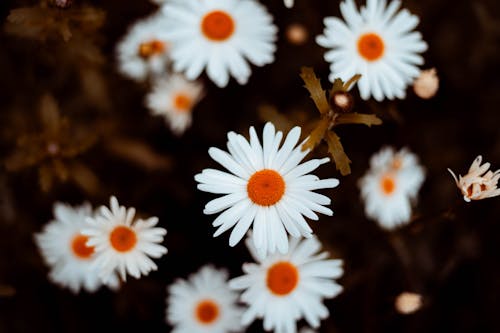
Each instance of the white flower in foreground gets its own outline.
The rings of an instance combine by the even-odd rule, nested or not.
[[[229,240],[230,246],[234,246],[240,241],[253,223],[254,245],[263,256],[278,250],[282,253],[288,253],[288,239],[286,231],[295,237],[311,237],[312,230],[302,215],[314,220],[319,220],[316,211],[330,216],[334,212],[322,205],[329,205],[331,200],[326,196],[313,192],[313,190],[336,187],[340,181],[333,178],[321,180],[317,177],[308,173],[327,162],[328,158],[312,160],[299,164],[309,151],[301,151],[301,145],[296,146],[300,137],[300,127],[291,129],[280,149],[283,133],[276,130],[270,122],[264,126],[262,146],[253,127],[250,128],[250,141],[246,140],[243,136],[229,131],[227,145],[229,153],[213,147],[209,149],[209,155],[231,173],[208,168],[195,176],[195,180],[199,182],[198,189],[208,192],[225,195],[206,204],[204,214],[213,214],[223,212],[213,221],[213,226],[218,227],[214,237],[234,227]]]
[[[203,93],[203,85],[199,82],[194,82],[186,80],[183,75],[174,74],[165,79],[160,79],[155,82],[152,92],[146,96],[146,106],[150,109],[152,114],[164,116],[167,123],[173,132],[177,135],[181,134],[191,125],[192,119],[192,110],[201,98]]]
[[[150,75],[157,75],[162,74],[166,71],[169,61],[170,43],[166,37],[166,31],[164,27],[164,19],[160,14],[155,16],[141,20],[134,24],[128,31],[126,35],[119,43],[117,47],[117,51],[118,65],[120,72],[130,78],[140,81],[144,80]]]
[[[244,329],[241,324],[242,309],[236,305],[239,294],[229,289],[228,284],[228,273],[224,270],[218,270],[209,265],[201,268],[196,274],[192,274],[187,281],[179,279],[168,288],[168,292],[166,316],[167,322],[174,327],[171,333],[215,333],[240,332]]]
[[[425,173],[423,168],[419,165],[417,156],[405,149],[395,152],[393,148],[385,147],[379,152],[373,155],[370,161],[370,170],[360,179],[359,184],[361,191],[361,195],[365,203],[365,212],[367,216],[375,220],[384,228],[391,229],[408,222],[411,216],[412,206],[412,202],[416,201],[419,190],[425,178]]]
[[[328,257],[327,252],[318,253],[321,247],[320,242],[314,237],[307,239],[291,239],[289,252],[285,254],[275,254],[262,260],[249,240],[246,243],[252,255],[258,263],[247,263],[242,266],[245,275],[230,280],[230,288],[237,290],[244,290],[240,299],[249,306],[243,315],[242,322],[245,326],[258,318],[263,318],[264,330],[272,330],[276,333],[293,333],[297,332],[296,323],[303,317],[311,327],[316,328],[320,327],[320,320],[327,318],[329,312],[322,302],[326,298],[333,298],[341,292],[343,288],[333,280],[343,275],[342,260],[324,259]]]
[[[246,84],[251,73],[249,62],[259,66],[263,66],[274,61],[275,44],[277,29],[272,23],[272,17],[261,4],[253,0],[187,0],[166,4],[163,8],[163,12],[169,24],[167,31],[169,38],[173,44],[171,55],[175,71],[184,71],[188,79],[193,80],[197,78],[205,68],[208,76],[218,87],[225,87],[228,83],[230,75],[234,77],[239,84]]]
[[[366,100],[372,96],[378,101],[385,99],[405,98],[406,94],[405,90],[421,72],[417,66],[423,64],[423,57],[419,54],[427,50],[427,44],[423,41],[420,33],[413,31],[420,19],[416,16],[411,14],[404,8],[398,12],[401,2],[397,0],[391,1],[386,8],[386,0],[367,0],[367,5],[358,11],[353,0],[346,0],[340,4],[340,9],[345,22],[335,17],[327,17],[324,21],[326,27],[323,35],[318,36],[316,40],[319,45],[332,49],[325,54],[325,60],[331,63],[329,80],[333,82],[336,77],[346,81],[356,74],[362,74],[361,79],[357,82],[361,97]]]
[[[85,204],[74,208],[68,205],[57,202],[54,205],[54,213],[55,219],[45,226],[42,232],[35,235],[35,240],[45,261],[51,268],[49,278],[55,283],[68,288],[74,293],[78,293],[82,288],[89,292],[95,292],[102,284],[98,275],[98,271],[93,265],[95,258],[94,247],[86,245],[88,238],[80,233],[82,229],[89,225],[85,222],[85,218],[92,215],[92,210],[89,204]],[[119,281],[116,275],[112,275],[109,280],[108,286],[115,289],[119,286]]]
[[[470,202],[472,200],[479,200],[500,195],[500,190],[497,186],[500,178],[500,169],[493,172],[490,170],[490,163],[487,162],[481,165],[482,157],[480,154],[473,162],[469,169],[468,173],[464,176],[459,175],[458,179],[451,169],[447,170],[452,174],[457,186],[461,191],[466,202]]]
[[[145,220],[139,219],[134,221],[135,209],[121,206],[113,195],[110,200],[111,210],[102,205],[100,211],[93,217],[85,218],[89,225],[81,232],[89,238],[86,246],[94,246],[96,254],[95,264],[103,281],[107,281],[116,271],[125,282],[127,273],[138,279],[141,275],[146,275],[152,270],[156,270],[157,266],[150,258],[159,258],[167,252],[166,248],[160,244],[163,240],[166,231],[164,228],[154,227],[158,222],[158,217],[151,217]]]

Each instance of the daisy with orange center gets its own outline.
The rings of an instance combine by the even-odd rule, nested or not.
[[[168,250],[161,244],[166,233],[165,228],[155,227],[158,222],[158,218],[152,217],[145,220],[140,219],[134,220],[135,209],[120,206],[116,198],[111,196],[110,202],[111,210],[103,205],[95,216],[85,218],[89,226],[82,231],[83,235],[88,237],[87,245],[95,248],[95,265],[99,271],[99,275],[104,282],[117,273],[125,282],[127,273],[136,278],[148,274],[152,270],[156,270],[158,266],[150,259],[162,257]]]
[[[167,124],[176,135],[180,135],[192,124],[192,110],[203,96],[203,86],[201,82],[188,80],[182,75],[178,74],[174,74],[165,79],[160,79],[155,82],[152,91],[146,96],[146,106],[151,110],[151,114],[156,115],[163,116]]]
[[[410,220],[412,208],[412,204],[416,201],[418,192],[424,180],[425,176],[424,170],[418,163],[417,157],[406,149],[395,152],[391,147],[385,147],[371,158],[370,163],[370,170],[360,179],[359,184],[361,191],[361,195],[365,203],[365,212],[367,216],[375,220],[384,228],[391,229],[406,223]]]
[[[122,74],[130,78],[141,82],[151,76],[156,76],[165,73],[170,61],[170,43],[165,34],[165,22],[162,15],[158,15],[139,21],[132,26],[124,37],[119,43],[117,47],[118,68]]]
[[[87,217],[92,215],[92,210],[89,204],[85,204],[75,208],[58,202],[54,204],[54,213],[55,219],[45,226],[42,232],[35,236],[35,240],[45,261],[51,268],[49,278],[55,283],[68,288],[74,293],[78,293],[81,288],[89,292],[94,292],[103,284],[99,278],[98,271],[94,266],[95,256],[95,247],[87,245],[88,237],[81,234],[81,230],[89,225],[84,221]],[[107,284],[111,288],[116,289],[119,285],[119,281],[116,275],[111,276]]]
[[[230,287],[235,290],[242,290],[241,301],[247,304],[248,308],[243,315],[242,322],[246,326],[259,317],[263,319],[264,330],[268,331],[273,330],[277,333],[293,333],[297,332],[296,323],[303,317],[311,327],[316,328],[320,327],[320,320],[326,318],[330,311],[322,304],[324,298],[333,298],[342,291],[342,287],[333,280],[343,275],[342,261],[327,259],[328,253],[324,252],[320,253],[321,245],[315,236],[308,239],[291,239],[288,254],[275,254],[262,259],[251,241],[247,240],[246,244],[256,262],[243,264],[244,275],[230,280]]]
[[[321,180],[317,177],[308,173],[327,162],[328,158],[311,160],[301,164],[301,160],[307,155],[308,151],[303,151],[298,143],[301,131],[299,127],[292,128],[281,146],[283,133],[276,130],[270,122],[264,126],[262,146],[253,127],[250,128],[250,141],[233,132],[228,133],[227,153],[217,148],[209,148],[209,155],[216,161],[229,171],[229,173],[213,169],[206,169],[194,177],[199,182],[198,189],[208,192],[225,195],[209,202],[205,207],[204,214],[214,214],[222,212],[213,222],[213,226],[219,227],[213,236],[217,236],[234,227],[229,238],[230,247],[236,245],[244,236],[253,224],[255,246],[263,256],[277,250],[285,254],[288,250],[288,241],[287,232],[295,237],[311,237],[312,231],[303,216],[318,221],[317,212],[331,216],[333,211],[323,206],[330,204],[331,200],[326,196],[313,192],[318,189],[333,188],[339,184],[338,180],[333,178]]]
[[[216,1],[187,0],[167,3],[162,10],[169,24],[167,34],[168,38],[172,41],[172,57],[174,70],[184,72],[188,79],[193,80],[199,77],[204,69],[211,80],[219,87],[224,87],[228,84],[230,76],[234,77],[239,84],[246,84],[251,74],[249,63],[259,66],[263,66],[274,61],[275,42],[277,29],[272,23],[272,17],[263,6],[254,0],[230,0]]]
[[[172,333],[219,333],[240,332],[244,329],[241,323],[241,319],[242,309],[236,305],[238,296],[237,293],[229,289],[228,285],[228,273],[224,270],[218,270],[208,265],[203,267],[196,273],[191,275],[188,280],[178,280],[168,287],[168,292],[166,316],[167,322],[173,326]]]
[[[331,49],[325,54],[325,60],[331,63],[331,70],[330,79],[332,83],[336,77],[346,81],[356,74],[361,74],[361,78],[358,82],[358,87],[362,98],[367,99],[372,96],[378,101],[397,98],[403,99],[406,94],[405,90],[420,73],[418,66],[423,64],[423,57],[419,54],[427,50],[427,44],[423,41],[420,33],[413,31],[419,21],[418,17],[409,13],[406,9],[398,10],[401,4],[399,0],[390,0],[388,6],[386,0],[367,0],[367,4],[358,11],[354,0],[346,0],[339,5],[344,21],[334,17],[328,17],[324,19],[325,27],[324,34],[317,37],[317,43],[321,46]]]

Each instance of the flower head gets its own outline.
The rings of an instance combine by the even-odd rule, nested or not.
[[[192,120],[192,110],[196,104],[201,99],[203,92],[203,85],[199,82],[194,82],[186,80],[183,75],[175,74],[165,79],[159,79],[155,84],[151,93],[146,98],[146,103],[153,114],[163,116],[173,132],[178,135],[182,134],[191,124]]]
[[[405,98],[405,88],[420,74],[417,65],[423,64],[423,59],[419,54],[427,49],[427,44],[423,41],[420,32],[411,31],[417,26],[419,21],[418,17],[409,13],[406,9],[397,11],[401,4],[399,0],[392,1],[386,8],[386,0],[367,0],[367,4],[358,11],[354,0],[346,0],[340,4],[340,9],[345,22],[335,17],[327,17],[324,21],[326,27],[323,35],[317,37],[317,43],[326,48],[332,48],[325,55],[325,60],[331,62],[331,70],[330,79],[332,83],[335,78],[346,80],[356,74],[362,75],[358,83],[360,94],[363,99],[368,99],[372,96],[379,101],[384,99]]]
[[[56,202],[54,205],[54,213],[55,219],[45,226],[42,232],[35,235],[35,240],[45,261],[51,268],[49,278],[55,283],[68,288],[74,293],[78,293],[80,289],[84,289],[89,292],[94,292],[103,284],[99,278],[98,271],[94,265],[95,257],[95,247],[86,245],[88,237],[81,234],[82,229],[89,226],[84,219],[92,215],[92,210],[89,204],[84,204],[77,207],[72,207],[62,203]],[[119,287],[119,281],[116,275],[111,275],[106,284],[113,289]]]
[[[288,253],[271,255],[264,259],[258,254],[251,241],[247,240],[246,244],[257,263],[247,263],[242,266],[245,275],[230,280],[230,288],[243,291],[240,299],[249,306],[242,318],[243,324],[248,324],[257,318],[262,318],[265,331],[274,330],[279,333],[296,333],[296,323],[303,317],[312,328],[319,328],[320,320],[327,317],[329,313],[328,309],[322,304],[323,299],[335,297],[342,291],[342,287],[333,280],[343,275],[342,260],[325,259],[329,256],[326,252],[317,253],[322,246],[315,236],[308,239],[291,239]]]
[[[170,25],[166,31],[168,38],[173,42],[172,55],[174,70],[184,72],[188,79],[193,80],[197,78],[206,67],[208,77],[218,86],[224,88],[228,83],[230,74],[241,84],[246,84],[251,73],[250,67],[247,61],[258,66],[263,66],[274,61],[275,42],[277,29],[272,23],[272,17],[263,6],[254,0],[235,0],[213,1],[186,0],[167,3],[163,8],[163,12]]]
[[[422,71],[419,77],[414,81],[413,86],[414,91],[416,95],[423,99],[428,99],[434,96],[439,88],[439,79],[435,68],[430,68],[432,69]]]
[[[473,162],[469,169],[468,173],[464,176],[459,175],[458,179],[452,170],[448,169],[462,193],[465,201],[469,202],[472,200],[479,200],[500,195],[500,190],[497,186],[500,176],[500,169],[493,172],[490,170],[490,163],[487,162],[481,165],[482,157],[480,154]]]
[[[95,216],[85,218],[89,225],[81,233],[89,238],[86,245],[94,247],[96,254],[95,264],[103,281],[107,281],[117,271],[123,280],[126,281],[126,272],[138,279],[141,275],[146,275],[152,270],[156,270],[157,266],[150,258],[159,258],[167,252],[166,248],[160,244],[163,240],[166,230],[159,227],[154,227],[158,222],[158,217],[151,217],[145,220],[140,219],[134,220],[135,208],[126,208],[120,205],[113,195],[110,200],[111,210],[103,205]]]
[[[319,219],[315,211],[332,216],[333,211],[323,206],[330,204],[331,200],[325,196],[314,192],[312,190],[337,187],[339,181],[333,178],[321,180],[317,177],[308,173],[327,162],[329,158],[315,159],[299,164],[309,150],[302,151],[301,146],[297,146],[301,131],[299,127],[293,128],[288,134],[282,146],[280,146],[283,135],[280,131],[276,132],[274,127],[270,122],[264,126],[262,146],[254,128],[250,127],[250,141],[233,132],[229,132],[227,145],[229,153],[213,147],[209,149],[209,155],[231,173],[207,168],[195,176],[199,190],[225,195],[209,202],[205,207],[204,214],[212,214],[223,212],[213,221],[213,226],[219,227],[213,236],[218,236],[234,226],[229,241],[230,246],[234,246],[240,241],[253,223],[254,245],[263,254],[275,252],[277,248],[281,253],[288,253],[288,241],[287,232],[295,237],[311,237],[312,230],[302,215],[315,220]]]
[[[166,316],[167,322],[174,326],[172,333],[217,333],[238,332],[242,331],[241,319],[242,309],[236,305],[238,297],[237,293],[229,289],[228,284],[228,273],[224,270],[218,270],[208,265],[203,267],[196,273],[191,275],[187,281],[180,279],[168,287],[168,292]]]
[[[416,201],[418,192],[425,178],[425,173],[423,168],[419,165],[417,156],[405,149],[395,152],[393,148],[386,147],[371,157],[370,164],[370,170],[360,179],[359,184],[361,191],[361,195],[365,203],[365,212],[367,216],[375,220],[383,227],[387,229],[391,229],[408,222],[411,216],[412,205],[412,201]]]

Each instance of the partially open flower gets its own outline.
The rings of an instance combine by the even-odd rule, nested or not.
[[[434,96],[439,88],[439,79],[436,72],[436,68],[432,68],[432,69],[421,71],[420,75],[414,82],[413,87],[415,94],[419,97],[423,99],[428,99]]]
[[[500,189],[497,188],[498,181],[500,178],[500,169],[493,172],[490,170],[490,163],[487,162],[481,165],[482,160],[482,156],[478,155],[470,167],[468,173],[464,176],[459,175],[458,179],[453,171],[448,168],[448,170],[452,175],[458,187],[461,191],[466,202],[470,202],[472,200],[479,200],[500,195]]]

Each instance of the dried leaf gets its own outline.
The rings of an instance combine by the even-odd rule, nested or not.
[[[351,161],[345,153],[339,137],[332,131],[328,131],[325,137],[325,139],[328,145],[328,150],[332,157],[336,165],[337,171],[338,169],[343,177],[351,173],[350,165]]]
[[[369,128],[373,125],[378,125],[382,124],[382,120],[375,115],[373,114],[345,113],[347,114],[340,114],[336,120],[335,125],[346,124],[362,124],[367,125]]]
[[[129,161],[146,169],[153,170],[158,169],[168,169],[171,165],[171,161],[170,159],[155,152],[147,145],[142,143],[142,142],[131,139],[123,138],[116,138],[106,142],[106,147],[109,151],[122,158],[129,160]]]
[[[343,85],[342,90],[347,92],[348,91],[349,91],[352,86],[353,85],[361,78],[361,74],[357,74],[352,77]]]
[[[41,122],[44,129],[48,135],[53,137],[57,136],[60,131],[61,127],[61,120],[59,112],[59,109],[55,100],[52,95],[46,94],[41,97],[40,103],[40,110],[39,108]]]
[[[99,189],[99,181],[97,177],[94,172],[83,164],[78,162],[73,163],[69,166],[70,170],[69,173],[70,177],[74,182],[77,185],[85,191],[90,194],[96,194]]]
[[[48,192],[51,188],[53,183],[53,174],[51,169],[48,165],[44,164],[39,167],[38,171],[39,177],[39,183],[41,188],[44,192]]]
[[[332,95],[336,92],[340,91],[344,91],[343,86],[344,88],[344,83],[340,78],[336,78],[333,83],[331,91],[330,90],[330,95]]]
[[[268,104],[259,106],[258,111],[258,115],[260,119],[266,122],[272,122],[278,130],[282,131],[287,132],[294,126],[293,122],[289,120],[286,116],[278,112],[277,108]]]
[[[319,144],[324,137],[326,132],[327,132],[330,124],[330,122],[329,118],[325,117],[323,117],[318,123],[314,129],[310,134],[307,140],[302,146],[302,151],[304,151],[308,149],[312,150],[313,149]]]
[[[309,91],[310,95],[314,102],[317,108],[321,114],[325,114],[329,112],[330,108],[329,104],[326,97],[326,91],[322,88],[320,80],[316,76],[312,68],[308,67],[302,67],[300,75],[303,80],[305,84],[305,88]]]

